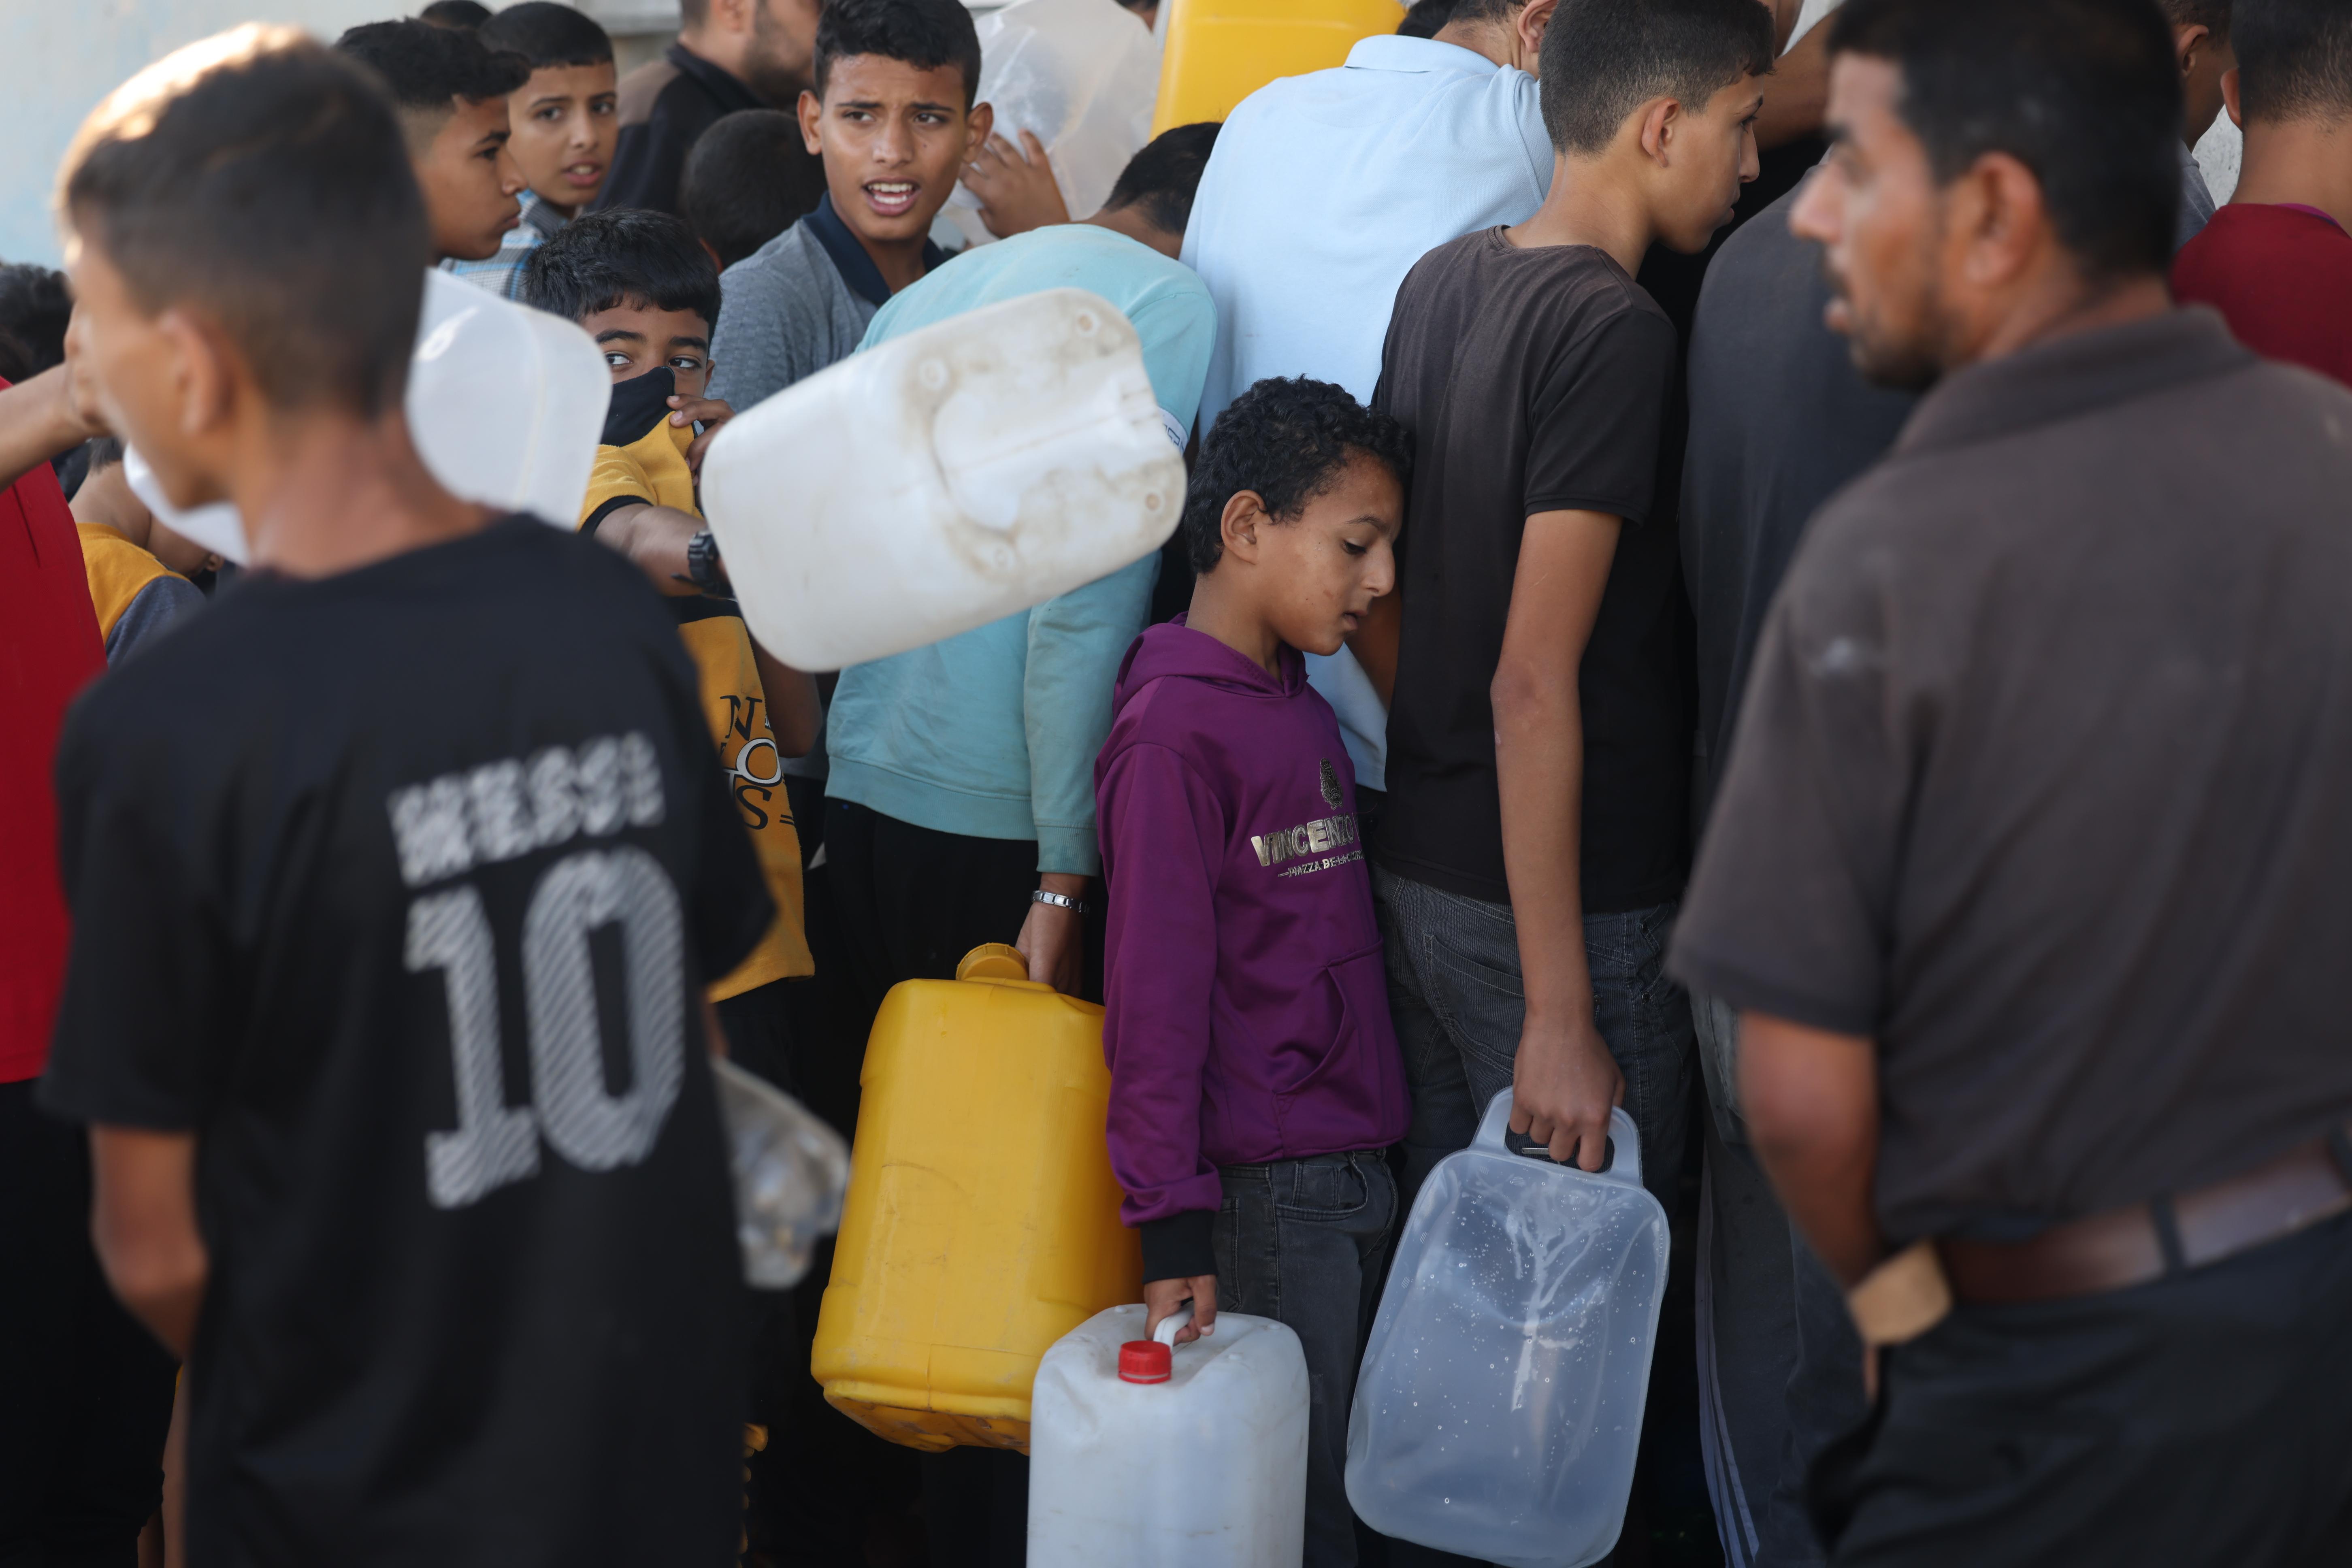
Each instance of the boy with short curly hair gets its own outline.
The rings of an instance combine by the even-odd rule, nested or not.
[[[1397,1202],[1383,1151],[1404,1134],[1410,1115],[1402,1058],[1389,1016],[1381,942],[1356,816],[1355,776],[1330,706],[1307,685],[1302,654],[1333,652],[1392,584],[1410,457],[1403,430],[1333,384],[1303,379],[1260,381],[1225,408],[1202,445],[1181,522],[1197,579],[1188,615],[1146,630],[1129,649],[1117,683],[1114,727],[1097,763],[1097,806],[1108,892],[1106,1053],[1114,1077],[1108,1135],[1128,1222],[1142,1229],[1147,1317],[1152,1328],[1190,1298],[1196,1320],[1178,1339],[1212,1331],[1218,1309],[1274,1316],[1299,1335],[1310,1377],[1306,1563],[1352,1564],[1354,1527],[1343,1489],[1346,1430],[1363,1327],[1378,1291]]]

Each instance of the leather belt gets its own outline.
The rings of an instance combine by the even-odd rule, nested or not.
[[[2241,1174],[2212,1184],[2060,1225],[2021,1243],[1997,1243],[1946,1237],[1935,1243],[1954,1299],[1986,1304],[2042,1300],[2125,1289],[2208,1265],[2281,1238],[2352,1208],[2352,1128],[2339,1128]]]

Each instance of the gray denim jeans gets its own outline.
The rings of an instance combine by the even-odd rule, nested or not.
[[[1511,908],[1442,891],[1374,868],[1374,887],[1382,925],[1391,1007],[1414,1107],[1405,1142],[1404,1205],[1440,1159],[1468,1145],[1491,1098],[1510,1087],[1525,1011],[1516,927]],[[1695,1042],[1688,996],[1663,970],[1664,955],[1678,902],[1641,910],[1586,916],[1583,930],[1598,1030],[1625,1079],[1624,1107],[1638,1127],[1643,1184],[1671,1212],[1685,1147]]]
[[[1357,1560],[1353,1517],[1343,1489],[1347,1430],[1361,1349],[1379,1292],[1398,1210],[1395,1184],[1381,1150],[1220,1168],[1223,1197],[1213,1232],[1220,1310],[1273,1318],[1297,1332],[1306,1357],[1310,1396],[1304,1568],[1351,1568]]]

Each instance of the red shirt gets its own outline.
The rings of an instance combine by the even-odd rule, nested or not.
[[[2300,364],[2352,385],[2352,236],[2318,210],[2295,205],[2235,204],[2223,206],[2176,258],[2172,274],[2173,292],[2181,302],[2208,304],[2219,310],[2239,341],[2263,357]]]
[[[0,1083],[37,1078],[45,1064],[68,950],[68,919],[59,879],[51,760],[67,706],[80,687],[105,668],[77,530],[49,465],[41,462],[0,495]]]

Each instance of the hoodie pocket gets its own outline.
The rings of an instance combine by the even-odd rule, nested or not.
[[[1334,1004],[1332,1035],[1319,1059],[1294,1081],[1277,1086],[1276,1094],[1288,1100],[1310,1094],[1347,1113],[1377,1120],[1391,1078],[1402,1083],[1402,1068],[1390,1019],[1383,949],[1377,944],[1327,966],[1321,978]]]

